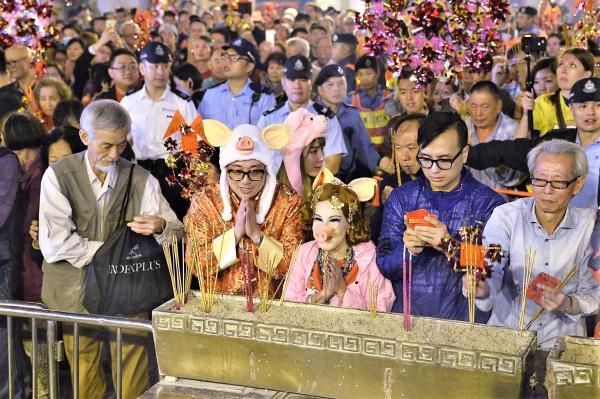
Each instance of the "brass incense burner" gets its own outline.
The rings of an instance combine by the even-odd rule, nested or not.
[[[551,399],[566,398],[600,398],[600,339],[564,336],[558,338],[547,360],[547,370],[545,383]]]
[[[211,313],[202,313],[198,294],[193,292],[188,303],[178,311],[173,299],[153,311],[156,351],[161,374],[170,376],[326,397],[347,398],[413,398],[430,397],[461,398],[470,397],[493,398],[519,397],[523,388],[525,364],[536,343],[535,333],[430,318],[412,317],[412,331],[404,331],[402,314],[380,313],[373,317],[373,312],[289,302],[274,302],[267,313],[247,313],[245,297],[217,295]]]

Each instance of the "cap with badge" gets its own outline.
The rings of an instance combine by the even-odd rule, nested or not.
[[[572,86],[570,94],[570,103],[579,103],[591,101],[596,102],[600,102],[600,78],[590,77],[592,78],[586,78],[578,81]]]
[[[535,8],[528,6],[527,7],[523,7],[519,8],[518,12],[521,13],[527,14],[528,16],[532,18],[537,16],[537,11]]]
[[[286,62],[284,66],[284,74],[285,78],[289,80],[302,79],[311,79],[312,75],[312,67],[310,62],[308,58],[302,55],[297,55],[289,58]]]
[[[237,38],[232,40],[229,44],[223,47],[223,50],[232,49],[241,56],[247,57],[251,63],[256,64],[258,59],[259,59],[258,54],[255,47],[252,43],[245,39],[241,38]]]
[[[172,61],[172,57],[167,47],[163,43],[155,41],[150,41],[143,47],[140,53],[140,61],[144,61],[148,62],[152,64],[164,63],[168,63]]]
[[[360,57],[359,57],[355,63],[355,71],[358,71],[360,69],[372,69],[376,71],[378,71],[378,63],[376,58],[372,56],[365,55]]]
[[[342,43],[347,44],[353,46],[357,46],[358,42],[357,38],[352,34],[346,33],[342,33],[338,34],[333,35],[333,43]]]
[[[343,68],[337,64],[331,64],[322,68],[314,82],[315,86],[320,86],[326,82],[329,79],[333,77],[343,77],[345,76]]]

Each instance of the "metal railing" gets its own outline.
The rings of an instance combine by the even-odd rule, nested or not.
[[[73,381],[73,399],[79,399],[79,326],[84,325],[116,329],[116,349],[117,355],[116,363],[117,369],[116,375],[117,379],[115,389],[118,399],[122,399],[122,329],[142,331],[152,333],[152,325],[151,321],[138,320],[109,316],[65,312],[48,310],[44,305],[17,301],[0,300],[0,316],[7,316],[8,354],[8,375],[9,399],[14,398],[13,375],[15,358],[13,341],[14,337],[13,318],[31,319],[32,327],[31,331],[32,347],[31,361],[32,365],[32,397],[37,398],[37,371],[38,365],[37,320],[45,320],[47,324],[49,391],[50,399],[58,399],[58,381],[57,364],[60,359],[60,354],[62,350],[57,341],[56,323],[60,322],[73,324]]]

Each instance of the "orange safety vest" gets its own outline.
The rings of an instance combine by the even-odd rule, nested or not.
[[[376,146],[378,150],[383,146],[385,137],[385,128],[390,118],[385,111],[385,100],[389,95],[388,89],[383,91],[381,104],[374,110],[364,107],[361,102],[359,93],[357,92],[352,95],[351,104],[359,110],[361,118],[365,125],[369,136],[371,140]]]

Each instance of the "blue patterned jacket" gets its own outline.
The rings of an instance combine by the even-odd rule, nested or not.
[[[386,202],[381,233],[377,250],[377,263],[382,274],[392,282],[396,297],[391,311],[403,313],[402,276],[403,235],[405,228],[403,217],[406,212],[418,209],[426,209],[446,225],[449,233],[457,239],[459,227],[467,225],[474,225],[477,220],[486,223],[495,207],[504,203],[504,199],[491,189],[475,180],[468,170],[464,167],[459,186],[450,192],[435,192],[431,190],[429,183],[424,175],[393,190]],[[468,307],[467,300],[462,293],[462,273],[455,272],[449,267],[446,257],[440,252],[432,248],[424,248],[423,252],[413,257],[412,264],[412,302],[411,313],[414,315],[468,321]],[[490,314],[479,312],[476,317],[478,322],[486,322]],[[405,256],[408,263],[408,250]]]

